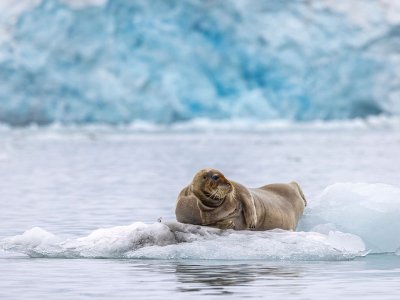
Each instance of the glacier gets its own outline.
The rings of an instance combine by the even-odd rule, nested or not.
[[[18,126],[32,124],[85,124],[89,123],[124,124],[140,121],[169,124],[197,119],[224,120],[248,119],[257,121],[286,120],[300,121],[317,120],[339,120],[378,115],[400,115],[400,55],[398,51],[400,32],[400,3],[391,0],[351,1],[255,1],[231,0],[220,2],[193,0],[180,1],[76,0],[3,0],[0,5],[0,122]]]

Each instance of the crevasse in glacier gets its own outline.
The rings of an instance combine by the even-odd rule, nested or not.
[[[328,119],[344,119],[379,114],[400,114],[400,100],[398,38],[400,34],[400,5],[385,0],[340,2],[327,1],[252,1],[232,0],[221,2],[197,1],[62,0],[28,0],[18,1],[4,0],[0,6],[0,121],[14,125],[59,123],[97,123],[120,124],[141,120],[165,124],[197,118],[222,119],[249,119],[266,121],[276,119],[301,120]]]

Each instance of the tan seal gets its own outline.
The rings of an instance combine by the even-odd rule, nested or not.
[[[247,188],[240,184],[227,179],[220,171],[213,169],[202,169],[194,177],[191,183],[180,192],[177,200],[175,213],[178,222],[199,225],[206,225],[224,229],[246,230],[250,229],[255,230],[268,230],[278,228],[288,230],[295,230],[299,220],[303,213],[306,204],[306,200],[302,191],[297,183],[293,182],[286,184],[271,184],[256,188]]]

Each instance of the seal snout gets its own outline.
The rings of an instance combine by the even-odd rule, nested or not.
[[[215,173],[210,176],[210,185],[213,190],[214,190],[213,194],[218,198],[221,199],[223,198],[231,191],[232,187],[230,182],[220,173]]]

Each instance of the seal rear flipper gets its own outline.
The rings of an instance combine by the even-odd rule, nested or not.
[[[297,182],[294,181],[290,183],[294,184],[297,187],[298,191],[304,202],[304,205],[307,206],[307,201],[304,194],[302,190]]]

